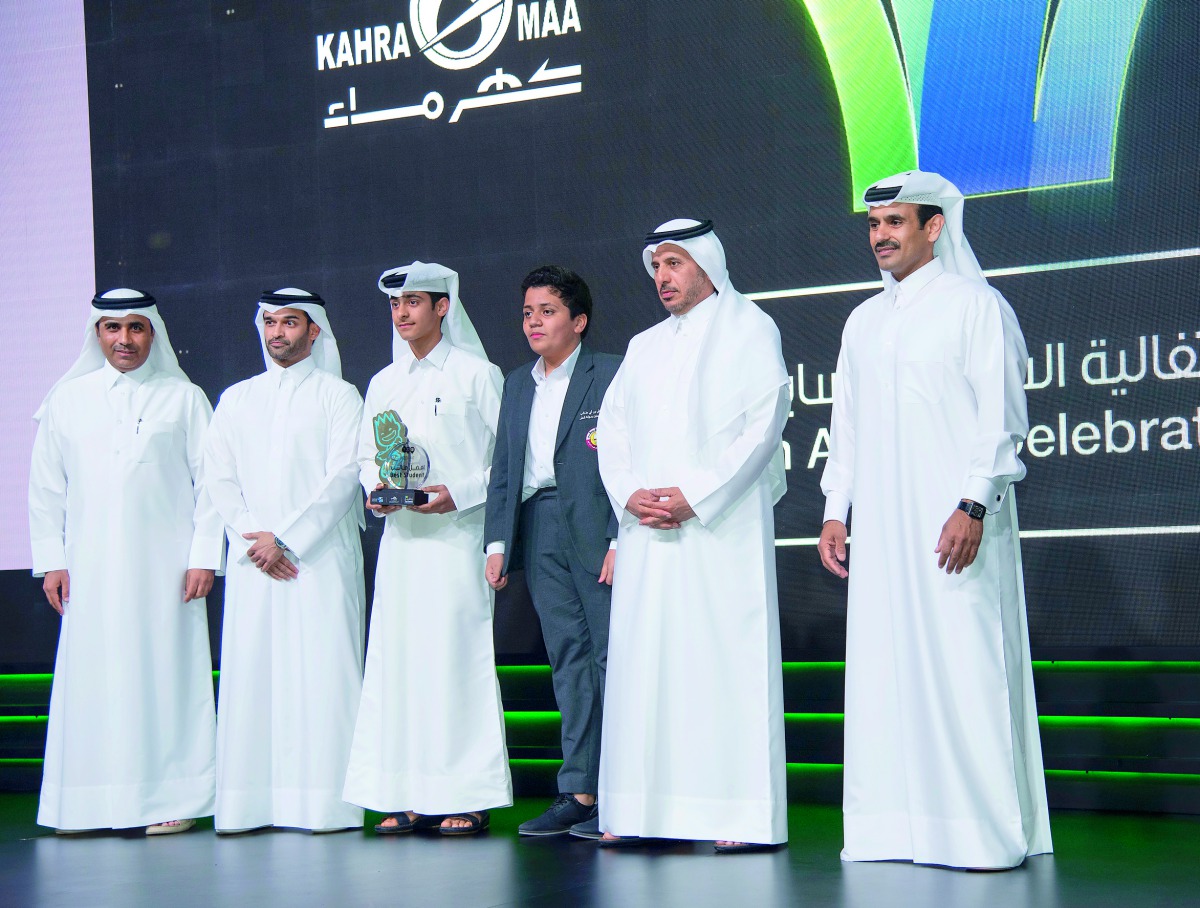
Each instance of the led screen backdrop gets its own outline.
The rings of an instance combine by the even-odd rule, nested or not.
[[[462,296],[494,361],[507,371],[530,360],[518,320],[520,278],[544,261],[571,265],[590,282],[598,304],[590,339],[597,348],[622,352],[630,336],[664,316],[640,262],[641,236],[671,216],[713,217],[737,288],[754,295],[780,326],[795,398],[788,426],[789,492],[776,510],[785,658],[838,658],[843,650],[844,586],[819,568],[813,546],[823,510],[819,488],[841,325],[877,283],[859,195],[872,180],[914,166],[941,171],[967,192],[966,229],[978,257],[1019,315],[1030,350],[1028,476],[1018,489],[1033,651],[1043,657],[1167,657],[1200,655],[1200,305],[1196,205],[1200,183],[1200,9],[1181,0],[766,0],[675,4],[587,0],[402,0],[304,3],[89,2],[85,8],[97,285],[143,287],[158,296],[185,369],[214,402],[223,388],[263,367],[251,321],[260,290],[296,284],[326,296],[348,378],[362,388],[390,356],[390,322],[375,280],[383,269],[418,258],[446,263],[462,274]],[[497,601],[499,650],[511,662],[538,655],[534,618],[517,585]],[[1,662],[49,662],[55,628],[47,608],[11,637]],[[32,611],[39,590],[23,573],[5,573],[5,588]],[[378,528],[365,536],[369,562]]]

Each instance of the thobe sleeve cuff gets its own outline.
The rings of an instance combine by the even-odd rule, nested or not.
[[[680,492],[691,507],[701,525],[706,526],[720,515],[724,502],[713,498],[712,493],[716,490],[716,486],[707,478],[703,481],[696,479],[688,479],[681,483]]]
[[[305,519],[302,515],[301,518],[289,524],[273,530],[274,534],[287,545],[288,549],[302,562],[316,545],[328,534],[328,530],[316,525],[315,521]]]
[[[617,540],[614,538],[610,539],[609,546],[609,551],[617,549]]]
[[[610,482],[606,480],[605,485],[613,508],[614,518],[609,522],[610,538],[614,537],[621,527],[626,527],[638,524],[637,520],[625,507],[632,495],[640,487],[630,478],[629,482],[617,478]]]
[[[485,551],[485,555],[490,557],[492,555],[502,555],[506,554],[506,544],[502,541],[498,541],[487,544]]]
[[[188,569],[209,569],[223,574],[225,557],[225,535],[222,531],[220,535],[194,534],[192,540],[188,561]]]
[[[62,538],[52,539],[32,540],[32,556],[33,573],[34,577],[40,577],[50,571],[63,570],[67,568],[64,544]]]
[[[851,504],[850,498],[842,492],[831,491],[826,494],[826,500],[823,521],[835,520],[845,524],[847,520]]]
[[[1000,508],[1009,485],[1007,478],[998,480],[977,476],[972,476],[968,479],[961,497],[983,504],[989,513],[996,513]]]
[[[476,508],[486,501],[487,477],[481,473],[480,475],[460,478],[445,484],[455,504],[456,510],[450,515],[455,517],[460,516]]]

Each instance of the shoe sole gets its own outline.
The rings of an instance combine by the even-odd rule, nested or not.
[[[570,833],[570,826],[559,830],[547,831],[526,831],[518,828],[518,835],[528,837],[548,837],[564,835]]]

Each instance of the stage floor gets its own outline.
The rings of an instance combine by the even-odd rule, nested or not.
[[[521,800],[515,808],[494,812],[491,830],[478,837],[450,839],[422,834],[391,838],[356,832],[316,836],[277,830],[218,840],[206,820],[188,834],[150,839],[130,831],[65,839],[35,825],[36,795],[0,795],[0,906],[177,907],[191,906],[455,906],[621,906],[841,906],[845,908],[1025,908],[1090,908],[1200,905],[1200,817],[1055,811],[1051,817],[1057,854],[1032,858],[1021,868],[1006,873],[968,873],[898,864],[842,864],[838,858],[841,834],[840,810],[826,806],[793,805],[789,811],[791,844],[773,854],[716,856],[707,842],[614,852],[577,839],[518,840],[515,826],[545,806],[545,801]]]

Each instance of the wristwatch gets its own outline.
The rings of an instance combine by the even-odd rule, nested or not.
[[[282,551],[286,553],[290,551],[287,545],[276,535],[274,538],[274,544]]]
[[[969,500],[962,500],[957,504],[957,509],[967,513],[971,519],[982,521],[987,512],[985,506],[979,503]]]

